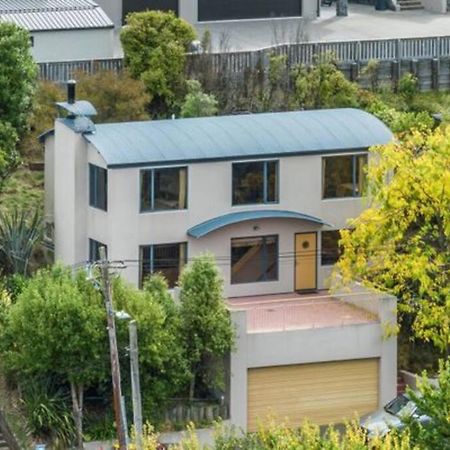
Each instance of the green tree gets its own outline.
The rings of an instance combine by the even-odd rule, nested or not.
[[[196,80],[187,80],[187,86],[188,92],[181,107],[181,117],[185,118],[204,117],[217,115],[218,109],[218,102],[214,96],[214,95],[207,94],[202,91],[202,87],[200,82]]]
[[[31,279],[18,297],[16,302],[10,306],[6,321],[6,325],[1,331],[1,340],[2,360],[9,374],[14,375],[25,384],[30,378],[45,377],[54,374],[70,386],[73,419],[76,427],[78,448],[82,448],[83,403],[85,390],[106,377],[105,355],[107,355],[105,324],[105,314],[100,294],[85,280],[85,274],[80,273],[75,279],[70,269],[55,266],[38,272],[35,277]]]
[[[431,423],[423,425],[413,417],[408,420],[407,427],[411,437],[411,442],[420,448],[427,449],[433,449],[450,450],[450,358],[446,361],[440,361],[440,368],[437,380],[439,386],[434,386],[425,372],[418,384],[418,392],[410,390],[408,392],[409,396],[416,404],[420,413],[431,418]]]
[[[18,164],[19,159],[16,150],[16,143],[18,138],[22,137],[27,128],[29,114],[31,110],[36,81],[37,69],[30,52],[30,39],[27,31],[15,25],[7,23],[0,23],[0,183],[2,183],[9,174]]]
[[[413,132],[409,138],[386,146],[372,149],[371,159],[372,163],[368,173],[370,200],[369,207],[356,219],[349,223],[350,231],[342,231],[343,255],[337,265],[344,281],[358,279],[368,286],[391,293],[399,299],[400,312],[413,316],[412,328],[415,336],[427,342],[431,342],[442,351],[448,351],[450,345],[450,243],[450,128],[435,130],[433,134]]]
[[[295,98],[298,106],[303,109],[315,109],[345,107],[354,107],[358,106],[358,97],[359,89],[357,85],[347,80],[344,75],[338,68],[331,55],[327,55],[315,60],[315,64],[309,67],[301,66],[297,69],[295,76]]]
[[[145,90],[145,86],[142,81],[136,80],[130,76],[127,70],[120,73],[104,70],[91,74],[80,72],[75,75],[78,82],[77,94],[80,99],[84,99],[90,101],[95,107],[98,113],[94,120],[100,123],[109,122],[117,122],[136,121],[150,119],[146,110],[150,101],[150,97]]]
[[[181,297],[181,332],[191,373],[191,379],[189,393],[190,400],[194,397],[196,385],[200,375],[205,376],[210,361],[223,356],[232,349],[234,338],[234,331],[229,312],[226,308],[223,297],[223,282],[213,256],[205,255],[197,258],[184,268],[180,279]]]
[[[146,284],[145,289],[141,291],[119,279],[114,280],[113,289],[113,297],[116,310],[124,310],[137,322],[139,345],[139,359],[144,413],[149,421],[161,420],[159,413],[166,402],[178,393],[185,384],[188,378],[188,370],[181,343],[175,304],[169,294],[166,281],[160,276],[150,277]],[[128,333],[126,323],[118,322],[118,339],[123,349],[128,345]],[[122,378],[124,385],[129,391],[129,384],[130,376]],[[121,368],[126,370],[126,366]]]
[[[157,114],[164,114],[180,100],[184,93],[184,81],[186,54],[196,35],[193,27],[183,19],[177,18],[174,12],[148,11],[129,14],[126,19],[127,24],[121,32],[121,40],[125,56],[125,64],[134,78],[139,79],[144,83],[152,102],[152,110]]]

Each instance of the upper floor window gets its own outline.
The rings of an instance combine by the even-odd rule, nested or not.
[[[270,203],[277,203],[279,195],[278,192],[278,161],[256,161],[254,162],[234,163],[232,167],[232,201],[233,205],[259,204]]]
[[[231,284],[252,283],[266,281],[276,281],[278,278],[278,236],[269,236],[245,238],[236,238],[231,240]]]
[[[367,154],[359,155],[342,155],[322,158],[323,171],[322,175],[323,195],[323,199],[333,198],[360,197],[363,195],[365,182],[366,178],[365,174],[365,170],[368,160]]]
[[[175,286],[183,268],[187,261],[187,243],[176,243],[174,244],[166,244],[142,246],[140,255],[141,265],[141,286],[147,277],[154,273],[160,273],[167,279],[170,288]]]
[[[94,164],[89,164],[89,202],[90,206],[101,209],[107,212],[107,170],[98,166],[92,165]]]
[[[154,211],[187,209],[187,167],[177,167],[175,168],[151,169],[141,171],[141,211]]]

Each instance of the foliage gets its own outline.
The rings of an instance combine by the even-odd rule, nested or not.
[[[379,88],[379,80],[378,76],[379,66],[379,60],[375,60],[371,59],[364,68],[361,73],[362,76],[367,78],[369,83],[369,86],[372,92],[377,92]]]
[[[9,124],[16,132],[20,137],[26,129],[27,125],[28,115],[31,109],[34,92],[37,69],[30,51],[30,42],[29,33],[24,29],[9,23],[0,23],[0,113],[2,124]]]
[[[146,92],[143,82],[132,78],[126,70],[118,74],[112,71],[103,70],[92,75],[84,72],[78,72],[75,76],[78,82],[77,91],[78,98],[88,100],[94,105],[98,113],[94,119],[100,123],[111,122],[121,122],[145,120],[149,118],[146,108],[150,102],[150,97]]]
[[[356,84],[347,80],[343,74],[337,67],[331,55],[327,55],[321,59],[316,60],[315,65],[308,67],[300,66],[297,70],[295,77],[295,98],[300,109],[314,109],[344,107],[354,107],[358,106],[358,88]]]
[[[218,103],[215,97],[212,95],[207,94],[202,91],[202,87],[200,82],[196,80],[187,80],[187,86],[188,92],[181,107],[181,117],[185,118],[202,117],[213,116],[217,114],[218,110]]]
[[[0,146],[0,190],[6,179],[18,165],[20,159],[16,147],[17,141],[24,133],[28,124],[28,116],[30,112],[35,86],[36,72],[36,66],[31,55],[29,35],[27,31],[15,25],[8,23],[0,23]]]
[[[22,211],[14,210],[9,213],[0,212],[0,265],[3,272],[9,274],[25,275],[29,274],[29,264],[33,251],[41,236],[42,221],[40,213],[37,211],[31,214],[23,209]]]
[[[75,434],[74,426],[70,411],[67,407],[68,402],[67,393],[53,384],[49,378],[45,379],[34,379],[32,378],[25,383],[22,390],[22,396],[21,405],[27,418],[28,427],[32,435],[36,438],[42,438],[54,442],[56,441],[67,446],[73,441]]]
[[[152,110],[163,115],[183,97],[186,54],[190,44],[195,38],[195,32],[193,27],[183,19],[177,18],[174,12],[148,11],[129,14],[126,19],[127,24],[121,32],[121,40],[125,56],[125,65],[130,70],[131,76],[143,82],[152,102]]]
[[[190,400],[194,397],[196,383],[201,369],[202,374],[207,374],[208,362],[212,359],[221,357],[231,350],[234,340],[234,332],[230,316],[225,306],[223,295],[223,282],[213,257],[209,255],[202,255],[185,267],[180,277],[181,297],[181,332],[191,373]]]
[[[87,387],[102,380],[106,377],[105,355],[107,355],[104,323],[105,315],[100,295],[86,280],[83,272],[74,277],[70,270],[56,266],[51,269],[41,270],[29,281],[14,303],[10,307],[5,326],[0,335],[2,360],[8,373],[22,383],[26,384],[30,378],[52,374],[71,386],[72,398],[73,418],[77,428],[78,446],[82,437],[83,392]]]
[[[120,279],[115,279],[113,287],[113,293],[116,310],[125,310],[138,323],[139,355],[140,371],[143,396],[143,407],[145,416],[150,420],[160,419],[157,414],[168,400],[177,393],[187,380],[187,368],[180,340],[176,317],[174,317],[175,306],[172,300],[167,297],[167,285],[161,284],[161,278],[152,278],[146,285],[146,290],[141,291],[127,284]],[[118,322],[118,339],[122,349],[128,344],[127,324],[123,322]],[[124,383],[128,383],[129,377],[124,377]]]
[[[418,79],[413,74],[407,73],[399,80],[398,89],[398,93],[404,97],[409,103],[418,92]]]
[[[431,134],[415,132],[403,142],[398,142],[372,150],[372,164],[368,174],[371,204],[357,219],[350,222],[351,231],[342,231],[343,256],[337,266],[344,280],[358,279],[368,286],[389,292],[398,297],[401,312],[412,314],[414,318],[412,325],[416,337],[431,342],[442,351],[446,351],[450,343],[450,281],[448,268],[450,263],[450,128],[436,130]]]
[[[416,404],[420,413],[431,418],[431,424],[423,425],[413,418],[408,421],[407,425],[411,435],[411,441],[419,447],[426,449],[438,449],[446,450],[450,449],[450,358],[445,361],[440,360],[440,368],[438,376],[438,387],[432,385],[425,372],[418,384],[418,393],[410,390],[407,392],[411,398]]]

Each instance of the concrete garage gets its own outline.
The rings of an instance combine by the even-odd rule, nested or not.
[[[263,422],[272,414],[281,419],[286,418],[292,426],[299,426],[306,418],[319,425],[324,425],[332,423],[341,423],[346,419],[351,419],[356,414],[360,416],[374,411],[378,406],[379,388],[379,358],[296,365],[249,369],[248,374],[248,431],[256,431],[259,424]]]

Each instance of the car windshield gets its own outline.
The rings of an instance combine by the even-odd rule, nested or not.
[[[405,407],[410,401],[405,395],[401,394],[400,395],[390,402],[384,407],[385,411],[389,413],[394,415],[398,415],[401,410],[405,408]]]

